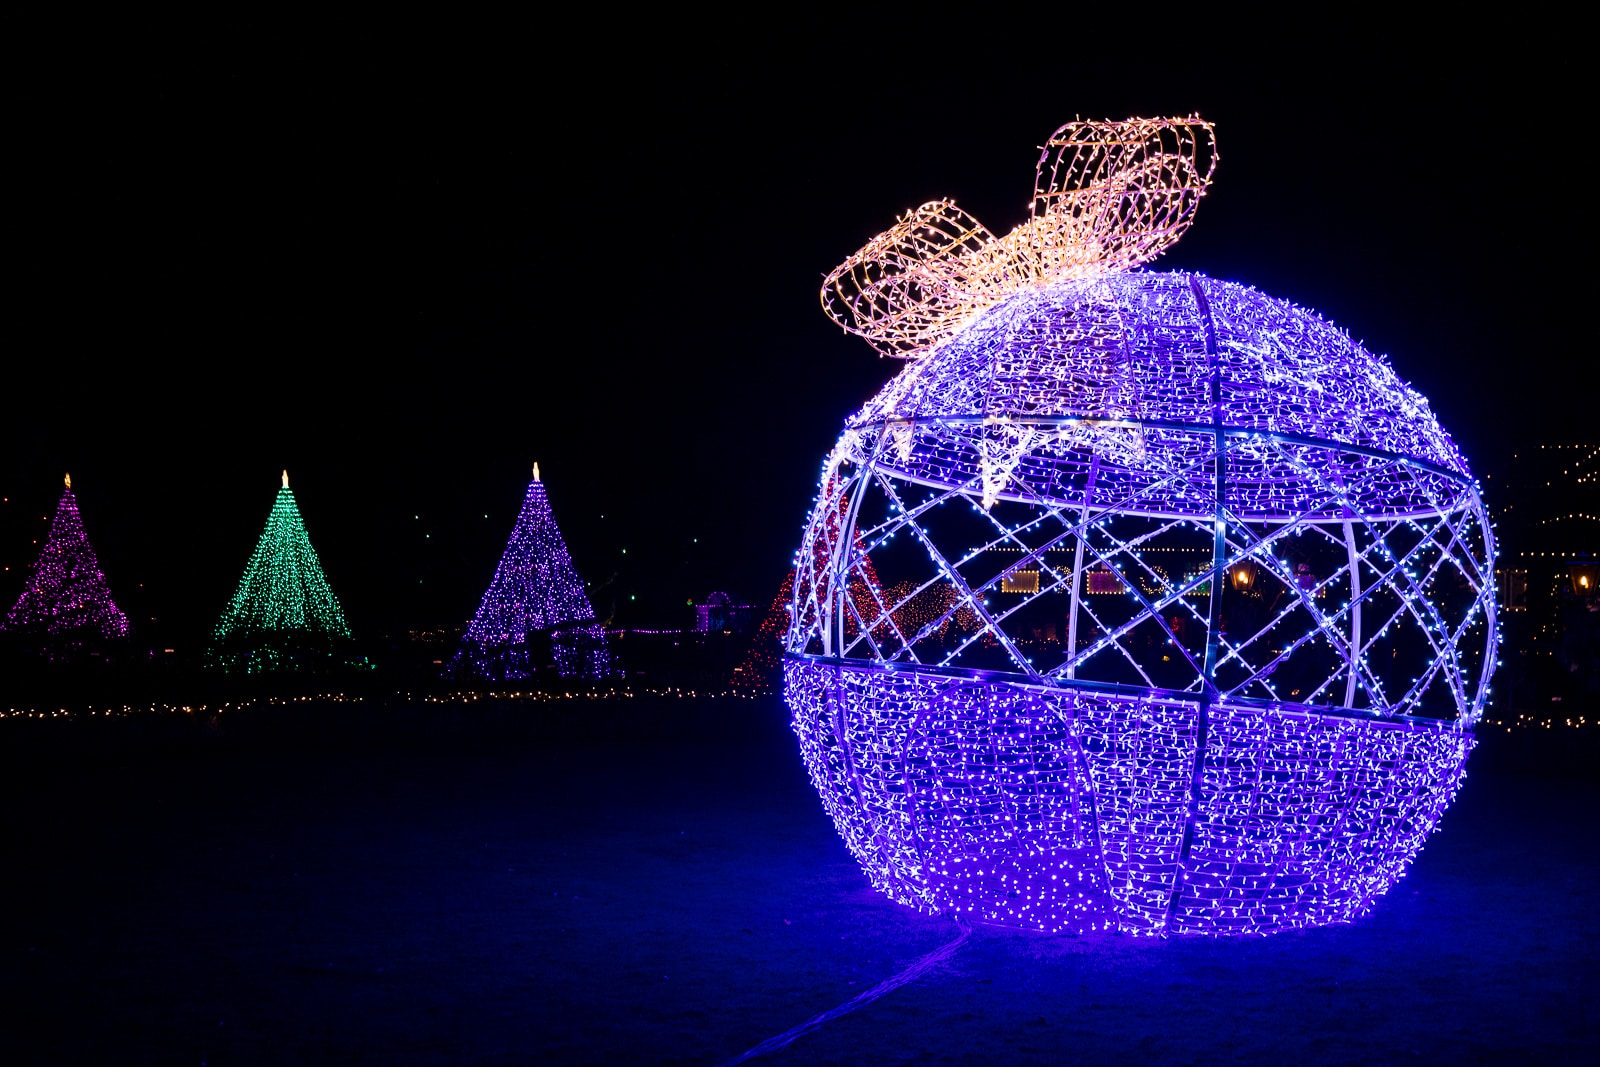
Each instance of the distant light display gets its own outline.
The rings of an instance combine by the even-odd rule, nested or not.
[[[122,638],[130,632],[126,615],[115,605],[107,582],[85,531],[68,474],[47,538],[34,563],[20,597],[5,618],[4,630],[20,634],[36,634],[56,638]]]
[[[267,523],[237,588],[213,632],[207,659],[214,667],[251,672],[332,665],[339,659],[340,647],[351,638],[350,628],[312,547],[285,471]]]
[[[553,513],[536,464],[524,501],[497,569],[450,667],[451,672],[494,680],[526,679],[536,674],[541,651],[535,645],[546,638],[557,673],[564,678],[600,678],[611,674],[610,654],[603,629],[598,625]]]
[[[1496,660],[1493,533],[1475,481],[1425,401],[1382,360],[1313,313],[1239,285],[1192,274],[1132,271],[1187,227],[1216,160],[1210,125],[1194,119],[1069,124],[1048,141],[1039,165],[1032,220],[1010,237],[946,240],[936,226],[904,220],[829,275],[822,300],[838,322],[909,363],[846,426],[828,461],[800,552],[785,662],[785,690],[809,773],[846,842],[877,888],[908,905],[1051,930],[1117,929],[1137,933],[1255,933],[1353,919],[1400,877],[1458,788]],[[890,590],[879,607],[840,593],[867,572]]]
[[[786,575],[777,593],[758,627],[749,649],[739,665],[734,668],[731,684],[734,689],[754,693],[770,693],[778,687],[781,677],[784,639],[790,626],[790,609],[792,605],[795,569],[791,568]]]

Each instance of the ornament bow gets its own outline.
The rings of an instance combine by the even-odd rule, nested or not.
[[[909,212],[834,269],[825,280],[820,295],[825,312],[845,330],[863,337],[883,355],[914,359],[927,353],[982,311],[1017,291],[1106,272],[1127,270],[1151,260],[1176,241],[1191,223],[1199,201],[1208,189],[1218,159],[1212,125],[1193,115],[1187,118],[1128,119],[1122,122],[1071,122],[1058,129],[1043,148],[1037,167],[1030,218],[1000,239],[950,199],[929,202]]]

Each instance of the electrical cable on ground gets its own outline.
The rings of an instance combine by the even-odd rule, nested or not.
[[[931,953],[922,957],[900,972],[846,1002],[784,1032],[762,1042],[739,1056],[725,1062],[721,1067],[734,1067],[761,1056],[784,1048],[800,1037],[819,1028],[829,1022],[851,1012],[920,977],[952,956],[969,938],[972,928],[958,918],[960,933],[955,939]]]

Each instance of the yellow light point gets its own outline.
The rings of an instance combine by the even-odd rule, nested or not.
[[[286,468],[282,473],[281,479],[283,488],[288,488],[289,484],[289,480]]]
[[[70,473],[66,473],[64,479],[65,484],[65,488],[70,490],[72,484],[71,480]]]
[[[536,461],[533,465],[532,472],[534,481],[540,481],[541,479],[538,463]]]

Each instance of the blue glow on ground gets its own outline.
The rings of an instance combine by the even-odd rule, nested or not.
[[[745,743],[430,745],[369,755],[246,747],[183,751],[8,775],[0,792],[7,873],[0,947],[0,997],[7,1006],[9,1062],[717,1063],[848,999],[950,939],[951,924],[892,904],[869,889],[804,779],[790,734],[776,725]],[[1454,1060],[1582,1061],[1597,1044],[1597,858],[1591,844],[1600,783],[1478,773],[1476,758],[1467,785],[1406,879],[1364,919],[1350,926],[1235,940],[1044,936],[981,926],[948,967],[824,1027],[762,1063],[1407,1062]]]

